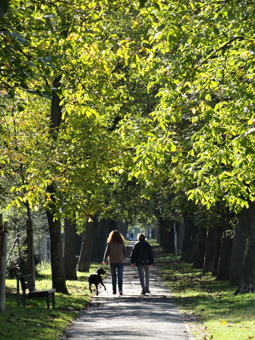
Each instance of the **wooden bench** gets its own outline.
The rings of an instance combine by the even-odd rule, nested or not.
[[[35,290],[35,281],[33,280],[33,276],[34,275],[30,274],[29,275],[21,276],[17,278],[17,307],[21,306],[20,305],[20,287],[19,282],[21,282],[21,286],[23,293],[23,307],[25,307],[25,300],[34,298],[45,297],[47,298],[47,307],[49,310],[50,300],[50,295],[52,295],[52,309],[55,309],[55,295],[56,289],[40,290]],[[29,292],[26,296],[26,290],[29,289]]]

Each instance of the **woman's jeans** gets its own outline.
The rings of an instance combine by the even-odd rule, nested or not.
[[[123,274],[124,264],[110,264],[110,268],[112,277],[112,282],[113,294],[116,294],[116,282],[117,284],[116,276],[116,272],[118,272],[118,286],[119,292],[122,292],[123,282]]]

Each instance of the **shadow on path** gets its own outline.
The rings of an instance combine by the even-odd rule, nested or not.
[[[132,268],[129,260],[126,259],[123,278],[124,280],[123,290],[124,296],[112,295],[111,278],[110,276],[104,280],[107,290],[105,291],[101,286],[98,296],[94,296],[91,305],[87,310],[82,312],[79,317],[72,325],[68,331],[62,338],[64,340],[72,338],[76,340],[93,339],[120,340],[135,340],[139,339],[154,340],[189,340],[193,339],[179,311],[172,302],[169,290],[155,267],[150,272],[150,286],[151,294],[141,295],[141,289],[137,270]]]

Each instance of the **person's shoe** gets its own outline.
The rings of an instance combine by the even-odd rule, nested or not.
[[[119,295],[121,295],[122,297],[123,293],[122,291],[121,291],[119,291]]]
[[[148,289],[146,289],[146,293],[150,293],[152,292]]]
[[[145,290],[142,290],[141,293],[143,295],[147,294],[146,293]]]
[[[116,292],[111,293],[114,295],[116,295]]]

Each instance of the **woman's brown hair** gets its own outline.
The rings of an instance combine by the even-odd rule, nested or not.
[[[124,243],[124,238],[121,233],[117,230],[113,230],[109,235],[107,242],[108,243],[112,242],[117,243],[119,244]]]

